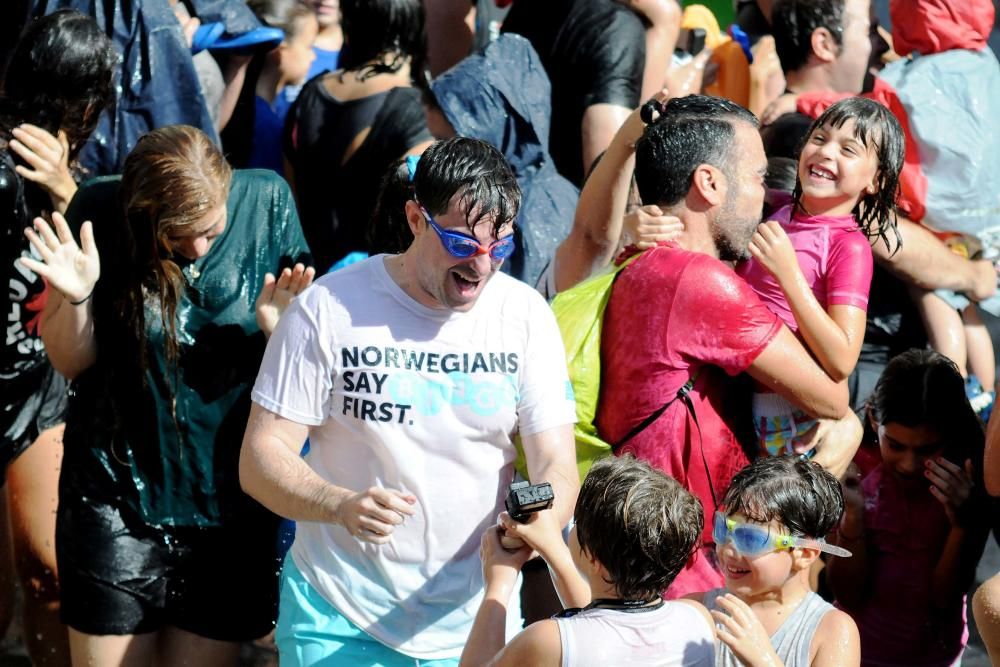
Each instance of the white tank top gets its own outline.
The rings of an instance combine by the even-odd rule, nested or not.
[[[712,626],[696,608],[682,602],[671,601],[651,611],[626,611],[618,609],[591,608],[569,618],[555,618],[560,632],[563,667],[607,667],[611,665],[646,665],[660,667],[711,667],[714,663],[714,635]]]

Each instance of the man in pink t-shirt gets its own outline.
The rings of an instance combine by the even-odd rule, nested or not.
[[[793,335],[734,271],[731,263],[748,256],[747,245],[761,219],[764,194],[763,178],[767,164],[754,116],[741,107],[717,98],[691,96],[670,101],[636,144],[636,179],[642,200],[682,219],[686,229],[678,240],[649,250],[620,273],[609,300],[602,331],[602,387],[596,423],[604,440],[617,444],[674,396],[687,381],[695,380],[690,395],[693,411],[677,399],[656,420],[617,449],[618,455],[629,451],[663,469],[699,497],[705,510],[704,546],[673,583],[668,593],[671,598],[724,585],[715,563],[710,519],[736,471],[748,460],[735,435],[740,411],[749,413],[749,397],[732,390],[732,377],[745,372],[816,418],[841,419],[849,409],[846,384],[832,382]],[[845,425],[844,438],[827,440],[817,450],[816,461],[838,472],[849,460],[854,448],[840,444],[858,421]]]

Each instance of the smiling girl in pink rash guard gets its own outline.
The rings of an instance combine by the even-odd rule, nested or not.
[[[897,237],[894,207],[904,151],[903,131],[890,111],[873,101],[855,97],[836,102],[813,123],[801,152],[792,203],[776,211],[758,230],[748,248],[753,258],[738,266],[737,271],[789,328],[796,332],[831,378],[841,382],[856,366],[863,337],[873,262],[870,242],[880,240],[888,244],[890,233]],[[816,423],[780,396],[758,388],[753,405],[755,427],[761,452],[770,456],[794,452],[799,438]]]

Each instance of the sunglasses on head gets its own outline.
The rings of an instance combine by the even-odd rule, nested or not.
[[[514,238],[513,234],[509,235],[491,243],[488,247],[481,244],[478,240],[462,233],[446,230],[439,226],[434,219],[422,205],[420,210],[432,228],[437,234],[442,244],[449,254],[457,258],[467,258],[479,255],[486,254],[495,262],[499,262],[510,256],[515,250]]]
[[[816,549],[833,555],[847,557],[852,555],[850,551],[828,543],[822,538],[815,539],[771,532],[768,528],[755,524],[740,522],[728,517],[722,512],[716,512],[714,516],[713,531],[713,538],[716,545],[721,546],[729,542],[742,556],[755,557],[781,550],[789,550],[800,547]]]

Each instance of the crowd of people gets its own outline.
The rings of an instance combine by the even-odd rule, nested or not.
[[[20,604],[25,648],[34,665],[236,665],[244,643],[271,645],[286,665],[647,665],[943,667],[960,664],[968,641],[967,595],[992,530],[1000,491],[1000,417],[990,421],[997,377],[991,326],[1000,314],[996,261],[1000,254],[1000,65],[987,42],[996,14],[991,0],[889,0],[890,27],[879,26],[870,0],[738,0],[725,15],[664,0],[16,0],[16,36],[0,49],[0,187],[6,327],[0,370],[0,637]],[[1000,662],[1000,572],[975,593],[975,617],[991,658]]]

